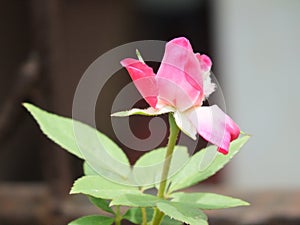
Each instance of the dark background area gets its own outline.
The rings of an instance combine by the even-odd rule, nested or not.
[[[0,4],[0,50],[0,184],[13,183],[14,187],[25,182],[29,184],[43,183],[51,195],[49,215],[58,218],[61,211],[57,205],[66,197],[73,180],[82,174],[81,162],[63,151],[43,136],[39,130],[37,125],[21,105],[23,101],[28,101],[50,111],[66,116],[71,116],[73,96],[77,85],[82,75],[89,65],[98,57],[107,51],[120,45],[137,40],[161,40],[168,41],[176,37],[184,36],[191,40],[194,50],[209,53],[212,47],[210,41],[210,33],[211,6],[210,1],[178,1],[178,4],[162,3],[154,1],[123,1],[119,0],[105,1],[89,0],[85,1],[75,0],[32,0],[28,1],[2,0]],[[106,85],[101,93],[97,107],[97,127],[111,138],[115,138],[111,125],[106,123],[110,117],[110,107],[117,91],[130,81],[129,77],[123,69],[111,80]],[[137,136],[146,137],[147,133],[143,134],[143,123],[147,124],[147,119],[136,118],[132,120],[132,124],[141,124],[133,129]],[[133,163],[141,153],[129,149],[125,150]],[[55,223],[53,218],[47,221],[43,220],[45,224],[62,224],[63,219]],[[145,105],[145,102],[140,102],[139,105]],[[49,205],[44,202],[43,206]],[[3,203],[3,207],[8,207]]]
[[[194,49],[209,53],[211,48],[210,37],[210,6],[209,1],[191,1],[190,6],[186,2],[172,7],[161,7],[159,3],[144,3],[137,1],[67,1],[33,1],[1,1],[1,33],[0,42],[1,48],[0,61],[0,110],[0,148],[0,179],[4,181],[36,181],[43,180],[45,171],[43,158],[54,153],[44,149],[45,145],[52,148],[57,148],[41,135],[36,125],[25,110],[21,106],[21,102],[30,101],[50,111],[66,116],[71,116],[73,95],[80,78],[89,65],[100,55],[113,48],[131,41],[144,40],[170,40],[175,37],[184,36],[191,40]],[[129,76],[124,71],[120,71],[121,75],[116,75],[106,85],[99,98],[102,103],[97,105],[97,122],[101,131],[109,136],[114,137],[113,131],[107,123],[110,113],[110,105],[118,90],[130,81]],[[39,68],[28,72],[35,74],[26,76],[22,65],[28,61]],[[73,176],[78,176],[78,168],[71,172]],[[66,161],[71,161],[72,156],[64,156]],[[58,158],[65,154],[60,152]],[[133,161],[137,157],[133,154]],[[50,161],[55,164],[55,160]]]

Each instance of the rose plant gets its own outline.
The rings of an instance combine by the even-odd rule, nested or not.
[[[164,56],[156,75],[143,60],[139,52],[137,52],[138,59],[126,58],[120,62],[127,70],[138,90],[150,107],[146,109],[132,109],[125,111],[113,113],[112,116],[121,117],[135,115],[156,116],[167,113],[169,117],[169,139],[166,147],[152,150],[142,156],[134,165],[130,165],[125,153],[109,138],[95,129],[78,121],[51,114],[29,103],[23,104],[40,125],[41,130],[52,140],[66,150],[80,158],[84,161],[84,176],[76,180],[71,190],[71,194],[81,193],[87,195],[93,204],[107,213],[103,215],[91,215],[80,218],[69,223],[69,225],[94,225],[98,224],[109,225],[114,223],[118,225],[124,219],[128,220],[135,224],[151,225],[168,224],[182,224],[203,225],[208,224],[208,218],[202,210],[217,209],[249,205],[245,201],[217,194],[200,192],[196,193],[185,193],[180,190],[196,184],[208,178],[224,167],[248,140],[250,136],[241,133],[237,124],[216,105],[208,106],[203,106],[203,103],[215,89],[215,85],[210,79],[212,62],[209,57],[203,54],[194,53],[190,43],[186,38],[181,37],[172,40],[166,44]],[[176,145],[180,130],[195,141],[197,133],[213,145],[211,145],[190,156],[186,147]],[[105,175],[91,165],[85,154],[92,149],[97,149],[91,153],[106,171]],[[125,169],[121,171],[117,169],[116,165],[101,161],[101,152],[105,151],[112,158],[123,165]],[[198,164],[211,152],[217,155],[206,167],[201,169]],[[162,161],[162,165],[150,170],[143,170],[144,174],[137,168],[153,165],[159,165]],[[78,141],[74,132],[74,125],[85,136]],[[100,144],[95,143],[88,138],[90,133],[96,133]]]

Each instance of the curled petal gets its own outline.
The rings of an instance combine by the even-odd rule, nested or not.
[[[210,73],[211,75],[211,69],[212,63],[210,58],[204,54],[200,55],[201,54],[197,53],[196,56],[199,61],[202,71],[203,83],[203,87],[205,98],[208,98],[210,94],[214,92],[216,87],[216,85],[215,84],[211,82]]]
[[[136,87],[140,93],[150,106],[154,108],[156,107],[157,101],[158,89],[155,78],[155,73],[154,73],[152,68],[148,66],[144,63],[138,60],[128,58],[121,61],[121,65],[125,67],[130,75]]]
[[[236,123],[217,106],[213,105],[208,107],[197,107],[188,111],[188,117],[193,124],[196,128],[199,134],[206,140],[214,145],[218,146],[218,151],[224,154],[228,153],[229,146],[231,141],[235,140],[239,136],[240,130]]]
[[[212,61],[211,60],[208,56],[204,54],[200,55],[199,53],[196,53],[196,56],[200,64],[202,71],[204,71],[205,72],[210,71],[212,65]]]
[[[188,40],[184,38],[176,38],[166,44],[165,53],[160,67],[157,74],[157,82],[159,90],[159,97],[165,101],[179,109],[181,112],[189,108],[199,102],[199,99],[203,99],[203,79],[201,75],[201,67],[199,61],[196,56],[193,52],[192,48]],[[182,96],[183,92],[185,93],[183,99]]]

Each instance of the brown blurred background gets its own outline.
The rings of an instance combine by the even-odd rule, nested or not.
[[[71,116],[73,96],[77,85],[82,75],[89,65],[100,55],[113,48],[132,41],[153,39],[166,41],[179,36],[185,36],[191,40],[195,49],[199,49],[203,52],[209,52],[211,47],[210,38],[210,10],[211,4],[207,1],[176,1],[173,5],[169,2],[151,1],[122,1],[118,0],[108,1],[89,0],[85,1],[75,0],[33,0],[29,1],[3,0],[0,3],[0,28],[1,32],[0,41],[0,173],[0,181],[6,194],[0,205],[1,210],[6,208],[11,209],[0,213],[0,225],[7,224],[20,223],[29,219],[37,220],[38,224],[65,224],[66,220],[63,215],[62,202],[66,197],[73,180],[82,174],[81,162],[70,155],[62,151],[42,135],[34,121],[22,107],[21,102],[28,101],[38,105],[43,108],[65,116]],[[110,105],[117,89],[129,82],[128,76],[124,75],[110,81],[104,89],[102,104],[97,106],[99,129],[114,139],[113,131],[110,126],[105,123],[110,115]],[[40,202],[39,207],[42,213],[36,218],[34,205],[21,202],[16,203],[14,194],[9,192],[13,186],[22,199],[26,198],[29,191],[30,196],[39,198],[42,190],[35,184],[40,184],[45,187],[49,196]],[[26,204],[29,216],[24,212],[15,217],[10,216],[11,211],[25,211],[21,206]],[[138,156],[138,152],[126,151],[133,163]],[[29,189],[28,184],[32,185]]]

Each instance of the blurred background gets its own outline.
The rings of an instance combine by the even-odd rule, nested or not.
[[[0,7],[0,170],[0,225],[29,224],[38,224],[57,225],[66,224],[71,219],[96,210],[87,206],[79,208],[80,199],[71,199],[67,194],[74,179],[82,174],[80,161],[61,150],[43,136],[33,120],[20,104],[25,101],[33,102],[43,108],[65,116],[71,116],[73,96],[77,85],[83,73],[95,59],[110,49],[129,42],[141,40],[161,40],[168,41],[175,37],[184,36],[191,40],[194,50],[211,56],[213,63],[213,71],[220,83],[225,96],[228,114],[239,124],[242,130],[253,135],[250,141],[224,171],[212,180],[208,186],[222,193],[227,192],[238,197],[236,193],[253,203],[249,210],[245,208],[239,211],[229,211],[211,214],[216,218],[231,220],[228,224],[288,224],[300,224],[296,219],[300,217],[300,152],[298,141],[300,122],[299,116],[300,112],[298,84],[300,80],[299,68],[300,36],[300,1],[296,0],[172,0],[137,0],[127,1],[115,0],[109,1],[83,0],[0,0]],[[111,104],[118,91],[130,81],[124,70],[110,80],[101,93],[97,107],[97,123],[99,130],[111,137],[115,138],[111,125],[107,124],[110,114]],[[126,150],[132,163],[140,156],[137,152]],[[211,224],[227,224],[214,219]],[[133,128],[142,137],[140,128]]]

